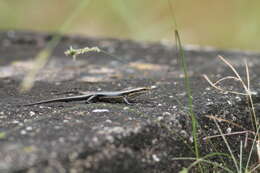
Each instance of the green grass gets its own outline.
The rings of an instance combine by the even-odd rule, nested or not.
[[[200,158],[200,152],[198,140],[198,133],[197,135],[198,127],[196,117],[193,110],[193,104],[192,91],[190,85],[188,70],[186,59],[183,48],[181,40],[177,27],[177,23],[176,18],[174,13],[174,9],[171,8],[171,2],[168,0],[168,2],[173,21],[173,27],[177,29],[174,30],[174,34],[176,42],[176,46],[178,54],[178,59],[179,59],[181,63],[180,65],[182,70],[183,70],[184,76],[184,82],[185,90],[187,94],[188,98],[189,114],[192,124],[192,132],[194,147],[194,151],[196,158],[197,162]],[[202,172],[202,168],[199,162],[200,171]]]
[[[176,18],[180,21],[179,28],[182,33],[182,42],[185,44],[209,45],[221,48],[231,48],[251,50],[260,50],[260,40],[257,39],[260,31],[260,20],[258,20],[260,13],[258,9],[260,2],[256,0],[247,1],[243,0],[227,1],[200,1],[188,0],[184,1],[178,0],[171,0],[173,6],[175,10]],[[171,26],[169,22],[171,16],[168,10],[169,6],[166,0],[157,1],[155,0],[134,0],[128,1],[114,0],[108,1],[93,1],[89,4],[89,8],[81,13],[74,22],[72,28],[65,33],[76,33],[94,36],[122,38],[128,38],[138,40],[156,41],[166,39],[171,40]],[[13,29],[57,32],[62,24],[74,10],[74,6],[81,1],[63,0],[61,6],[59,0],[55,0],[35,1],[31,0],[21,1],[0,1],[0,30]]]
[[[187,93],[188,97],[189,114],[191,118],[192,124],[192,134],[193,138],[194,146],[196,157],[198,160],[200,157],[200,153],[198,143],[197,125],[197,121],[193,110],[193,102],[192,93],[190,85],[189,77],[187,69],[187,65],[186,60],[184,53],[183,47],[182,46],[180,37],[178,33],[178,30],[175,30],[175,36],[177,48],[179,52],[179,58],[181,61],[181,68],[183,69],[184,75],[185,89]]]
[[[184,77],[185,89],[187,93],[189,102],[188,101],[189,107],[189,114],[191,118],[192,126],[192,134],[194,141],[194,146],[196,158],[175,158],[175,160],[196,160],[188,168],[184,168],[180,173],[185,173],[189,171],[193,167],[198,164],[200,172],[204,172],[203,169],[205,165],[199,163],[205,163],[213,165],[224,170],[228,172],[247,173],[255,171],[259,167],[258,163],[257,166],[253,167],[249,164],[251,160],[253,149],[256,145],[258,151],[260,147],[258,143],[259,139],[259,128],[260,130],[259,121],[256,115],[251,93],[250,86],[250,77],[248,67],[246,63],[247,81],[248,82],[244,82],[234,67],[226,60],[222,56],[218,57],[234,72],[235,76],[231,76],[225,77],[221,79],[214,83],[210,81],[206,75],[204,75],[206,80],[215,88],[221,91],[225,91],[229,93],[237,94],[247,96],[249,101],[248,106],[250,110],[250,115],[252,123],[252,130],[255,136],[251,148],[249,155],[247,155],[247,162],[243,164],[243,143],[244,142],[240,141],[240,146],[238,146],[240,150],[239,158],[236,157],[231,148],[224,134],[217,121],[217,118],[213,119],[218,130],[221,136],[229,154],[225,154],[230,157],[236,170],[231,171],[232,169],[232,165],[228,165],[228,163],[223,162],[224,166],[217,162],[208,160],[212,154],[208,154],[202,157],[200,155],[200,151],[198,145],[199,145],[198,138],[198,126],[196,118],[193,111],[192,95],[191,88],[189,80],[189,76],[187,72],[187,67],[185,55],[182,46],[180,37],[177,30],[175,30],[175,36],[177,44],[176,44],[179,52],[179,56],[181,60],[181,67],[184,73]],[[233,80],[240,81],[244,89],[245,93],[240,93],[223,89],[216,85],[220,83],[225,80]],[[219,156],[223,155],[223,153],[216,152],[213,156]],[[260,158],[259,153],[255,153],[258,154],[258,158]],[[228,122],[231,124],[234,122]]]
[[[176,160],[195,160],[189,167],[181,169],[180,173],[186,173],[190,171],[194,167],[198,164],[198,170],[203,173],[204,171],[205,164],[210,164],[222,169],[228,172],[247,173],[255,171],[259,166],[259,165],[252,168],[249,164],[251,160],[252,153],[257,141],[259,141],[258,133],[260,128],[259,124],[254,108],[251,94],[250,85],[250,77],[248,67],[246,63],[247,82],[244,82],[234,67],[226,60],[220,56],[220,58],[234,73],[236,77],[229,77],[223,78],[213,84],[210,80],[208,80],[213,87],[222,91],[226,91],[221,88],[216,86],[216,84],[222,82],[222,80],[235,80],[240,81],[246,93],[239,93],[231,91],[227,91],[234,94],[238,94],[247,95],[249,102],[249,109],[251,109],[250,113],[252,124],[252,128],[255,133],[255,137],[253,141],[249,155],[247,159],[247,164],[243,163],[243,141],[240,141],[240,151],[239,158],[236,158],[231,148],[216,119],[214,121],[219,132],[228,151],[228,153],[221,153],[217,152],[208,154],[202,157],[200,155],[199,143],[198,138],[198,123],[195,115],[193,109],[193,104],[192,93],[189,78],[187,63],[180,36],[177,27],[177,23],[176,18],[173,12],[173,9],[171,9],[174,23],[175,31],[174,30],[176,43],[178,54],[179,52],[178,58],[180,59],[181,65],[180,65],[183,71],[184,75],[185,90],[187,94],[188,98],[189,114],[191,118],[192,128],[192,134],[194,142],[195,158],[173,158]],[[222,158],[222,164],[217,163],[219,162],[209,160],[211,156],[216,156],[220,158],[224,155],[229,158],[233,161],[233,166],[228,164]],[[236,170],[231,170],[234,165]],[[168,1],[170,6],[171,6],[170,1]],[[257,149],[260,150],[259,146]]]

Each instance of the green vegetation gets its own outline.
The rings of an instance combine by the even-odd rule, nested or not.
[[[72,56],[75,62],[77,56],[81,54],[84,54],[90,52],[100,52],[101,50],[97,47],[90,47],[92,48],[87,47],[80,49],[75,49],[71,46],[69,49],[64,52],[66,54],[64,55],[71,56]]]
[[[251,161],[253,149],[256,147],[257,151],[254,152],[258,155],[258,160],[260,160],[259,129],[260,129],[259,122],[256,115],[254,106],[252,98],[252,93],[250,87],[250,76],[248,66],[246,61],[245,63],[247,79],[245,83],[237,71],[231,63],[221,56],[218,57],[234,72],[235,76],[228,76],[221,79],[214,83],[205,75],[204,76],[211,86],[218,90],[223,91],[234,94],[247,96],[248,100],[248,107],[250,111],[250,116],[252,124],[252,129],[248,129],[248,131],[252,131],[254,135],[253,142],[251,146],[250,152],[246,159],[247,160],[246,165],[243,161],[243,141],[240,141],[240,149],[239,158],[235,155],[230,146],[223,131],[219,125],[217,121],[218,119],[213,116],[212,118],[220,135],[221,136],[226,147],[227,147],[228,153],[223,153],[215,152],[204,155],[206,156],[201,157],[200,151],[199,147],[200,143],[198,139],[199,131],[199,127],[200,128],[195,115],[193,111],[193,104],[192,93],[190,84],[189,79],[188,69],[186,59],[178,30],[176,17],[173,9],[171,9],[174,25],[175,30],[174,30],[177,49],[178,53],[179,53],[178,57],[181,63],[180,65],[183,71],[184,75],[185,90],[188,96],[189,116],[191,117],[192,127],[192,132],[194,148],[195,158],[184,157],[178,158],[173,158],[173,160],[194,160],[194,162],[187,168],[184,167],[179,173],[188,173],[194,166],[198,165],[197,171],[202,172],[208,172],[206,164],[211,165],[214,167],[211,171],[215,171],[214,168],[224,170],[227,172],[246,173],[250,173],[256,171],[260,167],[259,163],[255,165],[248,165]],[[244,93],[240,93],[233,91],[226,90],[221,87],[217,86],[224,80],[230,80],[239,81],[244,89]],[[233,165],[230,165],[220,158],[224,156],[233,161]],[[219,157],[222,163],[216,161],[212,161],[210,157]],[[225,121],[231,124],[234,122]],[[216,149],[212,148],[212,152]],[[170,0],[169,1],[168,1],[171,6]],[[231,170],[235,167],[235,170]]]
[[[179,29],[182,33],[182,40],[183,44],[194,44],[219,47],[220,48],[229,48],[253,50],[260,50],[260,40],[256,39],[260,33],[260,11],[258,7],[260,6],[260,1],[255,0],[247,1],[238,0],[232,1],[200,1],[188,0],[184,1],[178,0],[171,0],[172,7],[174,8],[176,18],[179,22]],[[92,0],[88,6],[74,21],[70,29],[65,32],[70,33],[84,34],[92,36],[116,37],[127,38],[139,40],[150,40],[154,41],[167,39],[171,41],[171,26],[169,22],[171,15],[169,12],[169,5],[166,0],[157,1],[145,0],[138,0],[124,1],[120,0],[98,1]],[[21,1],[9,1],[5,0],[0,2],[0,30],[13,29],[25,29],[41,31],[59,31],[61,25],[73,11],[78,2],[71,0],[63,0],[61,5],[59,0],[55,0],[35,1],[31,0]]]

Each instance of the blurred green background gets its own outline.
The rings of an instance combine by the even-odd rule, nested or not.
[[[260,50],[260,40],[258,36],[260,35],[260,0],[176,0],[92,0],[80,15],[74,19],[66,33],[81,34],[88,36],[125,38],[129,39],[150,41],[173,40],[173,15],[170,9],[173,9],[181,37],[184,44],[195,44],[203,46],[213,46],[218,48],[229,49]],[[0,30],[6,30],[13,29],[55,32],[59,30],[62,25],[74,11],[76,6],[83,0],[0,0]]]

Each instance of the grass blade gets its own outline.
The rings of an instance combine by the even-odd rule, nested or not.
[[[199,157],[198,137],[197,132],[197,122],[193,109],[193,103],[192,94],[190,86],[189,76],[188,74],[186,61],[183,48],[181,42],[180,37],[177,30],[175,30],[175,36],[177,44],[177,47],[178,49],[181,62],[181,66],[183,70],[184,74],[185,82],[185,89],[187,93],[188,97],[189,113],[191,117],[192,123],[192,134],[194,142],[195,154],[197,159],[199,159],[200,155]]]
[[[227,141],[225,136],[224,136],[222,131],[219,125],[215,119],[214,120],[214,121],[218,129],[218,130],[220,133],[222,137],[222,138],[224,141],[227,147],[233,161],[237,171],[238,173],[240,169],[239,168],[237,162],[237,160],[236,160],[234,155]]]
[[[20,91],[22,92],[27,91],[32,88],[33,84],[34,84],[35,78],[39,70],[45,66],[50,55],[53,51],[60,41],[62,36],[69,28],[72,24],[72,23],[76,18],[89,3],[92,0],[81,0],[77,5],[73,11],[71,15],[68,16],[63,24],[58,31],[58,34],[55,35],[43,50],[39,52],[35,59],[34,65],[32,70],[26,75],[20,86]]]

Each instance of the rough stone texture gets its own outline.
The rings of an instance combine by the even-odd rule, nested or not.
[[[85,38],[77,36],[64,36],[52,54],[45,67],[39,70],[34,86],[29,92],[19,93],[19,87],[24,77],[34,66],[34,58],[52,37],[52,35],[36,33],[8,31],[0,33],[0,152],[0,172],[17,172],[21,173],[44,172],[106,172],[111,173],[120,172],[177,172],[188,166],[194,161],[186,159],[177,161],[173,158],[188,157],[195,157],[193,148],[192,125],[189,113],[187,96],[184,84],[184,76],[177,57],[176,48],[167,43],[142,43],[126,40]],[[245,79],[245,68],[243,60],[247,59],[249,65],[251,82],[251,88],[257,90],[260,82],[259,54],[255,53],[234,51],[222,51],[209,48],[203,48],[186,46],[185,50],[190,78],[190,84],[192,91],[194,112],[200,126],[198,133],[200,153],[201,157],[213,152],[223,152],[228,154],[227,148],[221,137],[216,137],[211,140],[204,141],[203,137],[220,134],[213,120],[205,117],[209,114],[227,121],[219,122],[223,133],[253,130],[248,107],[244,102],[245,97],[232,94],[227,94],[214,89],[202,78],[202,74],[206,74],[215,81],[222,77],[233,75],[232,71],[218,59],[216,55],[221,55],[227,58]],[[54,103],[25,107],[21,105],[26,103],[69,95],[65,92],[78,91],[111,91],[140,86],[152,86],[157,87],[148,94],[133,100],[133,105],[127,105],[120,103],[98,103],[86,104],[82,102]],[[77,48],[96,46],[116,57],[109,56],[104,53],[90,53],[79,57],[74,61],[62,53],[70,46]],[[239,155],[240,141],[245,141],[245,134],[226,136],[236,157]],[[222,164],[231,170],[235,168],[232,160],[225,157],[212,157],[211,160]],[[237,82],[229,80],[221,84],[227,89],[244,92],[242,86]],[[253,140],[247,140],[248,146],[243,148],[245,164]],[[203,169],[212,171],[219,169],[207,164],[203,164]],[[256,112],[259,113],[258,104],[259,98],[256,94],[255,104]],[[252,163],[256,163],[256,152],[253,151]],[[191,170],[198,173],[198,166]],[[249,139],[253,139],[253,135],[249,134]],[[236,126],[237,123],[244,128]]]

